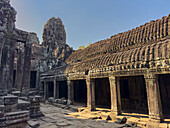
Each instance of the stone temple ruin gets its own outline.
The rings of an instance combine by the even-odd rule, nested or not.
[[[87,110],[92,111],[96,109],[96,107],[110,109],[114,116],[121,115],[122,112],[129,113],[134,113],[147,114],[150,120],[154,122],[163,122],[165,118],[170,118],[170,79],[170,15],[161,19],[147,23],[136,28],[123,33],[119,33],[107,39],[99,41],[91,45],[84,49],[74,50],[66,43],[66,33],[61,19],[52,17],[44,26],[43,35],[43,41],[41,45],[36,34],[20,30],[15,27],[15,21],[16,11],[10,5],[8,0],[0,0],[0,77],[0,127],[26,127],[27,121],[31,118],[42,116],[40,109],[40,102],[49,99],[53,97],[55,103],[61,103],[69,105],[74,104],[85,105]]]

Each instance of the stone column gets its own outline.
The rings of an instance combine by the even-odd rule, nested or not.
[[[159,86],[157,76],[156,78],[155,74],[147,74],[143,77],[145,77],[146,87],[147,91],[148,103],[149,117],[151,121],[154,121],[159,122],[163,121],[163,117],[162,108],[160,96]]]
[[[7,91],[8,90],[9,92],[12,87],[13,79],[13,74],[14,58],[14,52],[15,48],[16,40],[10,39],[10,37],[6,38],[5,39],[5,43],[3,47],[2,51],[0,51],[2,56],[1,58],[0,73],[0,89],[3,90]]]
[[[120,82],[119,78],[116,78],[112,76],[110,77],[109,78],[110,86],[110,90],[111,94],[110,92],[111,96],[111,108],[112,114],[113,112],[116,116],[117,115],[121,114],[121,103],[120,88]]]
[[[2,32],[0,32],[0,67],[1,65],[2,53],[5,42],[4,33]]]
[[[86,78],[87,90],[87,108],[90,110],[95,110],[96,109],[95,104],[95,79]]]
[[[3,70],[2,61],[3,63],[2,58],[3,60],[2,54],[3,56],[3,50],[5,42],[4,33],[2,32],[0,32],[0,77],[1,75],[0,80],[0,90],[3,90],[3,77],[2,79],[3,71],[2,73]]]
[[[28,91],[30,87],[30,75],[31,61],[31,47],[32,45],[31,44],[26,42],[25,46],[24,59],[24,66],[23,73],[22,88],[23,91]]]
[[[38,70],[36,73],[36,87],[39,91],[40,87],[40,72]]]
[[[54,87],[53,92],[53,98],[56,98],[56,79],[54,79],[53,82]]]
[[[59,89],[59,81],[57,81],[56,84],[56,98],[59,99],[59,92],[60,94]]]
[[[45,80],[44,82],[44,100],[48,99],[47,98],[47,84]]]
[[[8,90],[12,89],[13,79],[13,75],[14,61],[14,53],[16,45],[16,40],[12,39],[11,38],[10,43],[8,54],[8,58],[9,56],[7,63],[8,61],[7,65],[9,66],[8,78],[8,82],[7,86]]]
[[[17,90],[21,90],[22,84],[23,73],[24,65],[24,44],[23,43],[19,44],[18,45],[19,49],[18,47],[17,61],[16,72],[16,77],[15,86]]]
[[[74,101],[74,88],[73,81],[68,80],[67,82],[68,90],[68,103],[66,104],[72,104]]]

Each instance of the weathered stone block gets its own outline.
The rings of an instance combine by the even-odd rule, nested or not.
[[[32,128],[38,128],[39,126],[39,122],[30,120],[29,122],[28,120],[28,125]]]
[[[5,118],[3,114],[3,117],[0,117],[0,123],[5,122]],[[1,114],[0,113],[0,115],[1,115]]]
[[[5,106],[4,105],[0,105],[0,113],[4,113]]]
[[[0,105],[4,105],[4,98],[2,96],[0,99]]]
[[[2,90],[0,90],[0,96],[8,95],[7,94],[7,92]]]
[[[9,125],[19,123],[28,121],[29,117],[29,111],[20,111],[16,112],[13,112],[5,113],[6,119],[6,124]]]
[[[13,91],[12,94],[16,96],[20,96],[21,94],[21,92],[19,91]]]
[[[15,105],[6,105],[4,109],[4,112],[13,112],[17,111],[17,104],[13,104]]]
[[[18,97],[16,96],[4,96],[4,105],[11,105],[19,103],[18,102]]]
[[[18,99],[20,100],[18,100],[17,109],[24,110],[29,110],[30,104],[30,102],[22,100]]]
[[[41,101],[42,100],[42,96],[35,96],[35,100],[37,101]]]
[[[48,102],[52,103],[53,101],[54,103],[54,99],[55,98],[52,97],[48,98]]]

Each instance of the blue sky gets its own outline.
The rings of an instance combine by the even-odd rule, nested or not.
[[[123,32],[141,25],[146,23],[151,21],[149,20],[154,20],[162,18],[163,16],[167,16],[170,12],[170,0],[11,0],[11,4],[17,12],[17,16],[16,27],[23,30],[37,33],[41,43],[42,39],[43,26],[49,18],[54,17],[60,17],[65,25],[67,40],[68,44],[75,49],[82,45],[87,45],[94,42],[108,38],[112,35]]]

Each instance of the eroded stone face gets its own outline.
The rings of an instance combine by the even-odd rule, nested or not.
[[[58,16],[57,18],[53,17],[51,18],[50,18],[44,26],[43,33],[43,40],[42,44],[46,46],[51,47],[51,49],[54,49],[52,50],[57,49],[55,48],[61,45],[61,44],[65,44],[66,42],[66,34],[63,23],[62,22],[60,18]]]
[[[70,46],[66,44],[66,34],[63,23],[62,23],[61,19],[57,17],[58,18],[53,17],[51,18],[50,18],[44,26],[43,33],[43,40],[42,44],[44,47],[43,54],[44,52],[44,58],[45,59],[41,60],[40,69],[42,72],[48,69],[53,69],[53,68],[61,66],[66,65],[65,61],[68,56],[72,53],[73,49],[69,47]]]
[[[16,15],[17,13],[14,8],[10,6],[9,2],[11,1],[8,0],[1,0],[0,3],[0,31],[3,32],[8,32],[6,31],[11,32],[15,29],[15,25],[14,23],[16,19]]]

